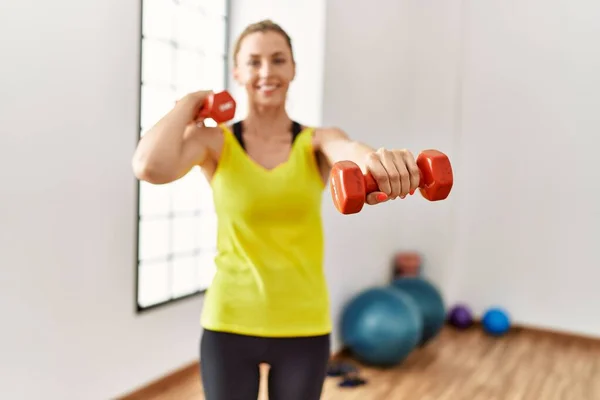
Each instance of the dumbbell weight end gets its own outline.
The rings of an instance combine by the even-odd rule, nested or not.
[[[232,96],[226,91],[222,91],[220,92],[211,94],[205,99],[198,115],[201,118],[211,118],[218,124],[226,122],[234,118],[236,109],[236,103]]]

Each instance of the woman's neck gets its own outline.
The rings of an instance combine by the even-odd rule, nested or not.
[[[248,113],[244,121],[245,124],[253,134],[261,136],[272,136],[280,133],[284,133],[289,131],[292,121],[285,110],[285,106],[277,107],[270,107],[250,106]]]

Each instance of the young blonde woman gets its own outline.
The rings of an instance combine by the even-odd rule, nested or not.
[[[268,390],[270,400],[316,400],[320,398],[330,351],[330,332],[332,328],[327,287],[323,269],[324,242],[320,208],[331,165],[340,160],[352,160],[375,177],[381,191],[369,195],[366,202],[371,205],[413,194],[419,184],[420,173],[412,154],[405,150],[374,149],[352,140],[341,129],[304,126],[290,118],[286,111],[286,95],[295,75],[296,66],[290,37],[279,25],[267,20],[248,26],[238,39],[233,55],[233,77],[246,90],[249,107],[244,119],[233,124],[206,128],[197,117],[202,102],[211,91],[201,91],[188,94],[141,139],[133,159],[133,167],[137,178],[157,185],[174,182],[198,165],[211,185],[218,219],[217,272],[205,298],[202,315],[203,332],[200,347],[202,381],[207,400],[256,400],[259,387],[259,363],[269,364]]]

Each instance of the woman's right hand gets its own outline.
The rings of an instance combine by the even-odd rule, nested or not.
[[[207,97],[214,93],[212,90],[202,90],[189,93],[184,96],[176,102],[176,107],[178,106],[182,107],[187,110],[186,114],[188,118],[188,123],[195,123],[199,127],[204,126],[204,117],[199,117],[200,111]]]

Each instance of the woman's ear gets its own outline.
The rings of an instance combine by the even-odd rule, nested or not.
[[[242,85],[242,83],[240,79],[241,78],[239,68],[236,66],[234,66],[232,73],[232,75],[235,81],[240,85]]]
[[[296,76],[297,70],[297,66],[296,61],[292,55],[291,57],[292,73],[290,81],[294,81],[294,80]]]

